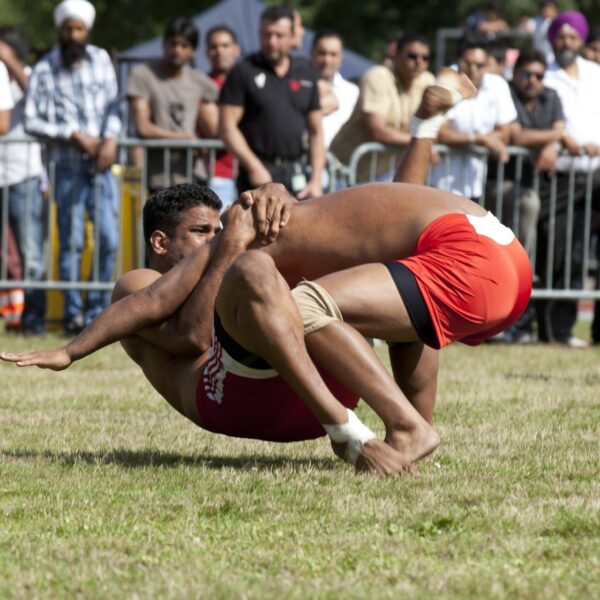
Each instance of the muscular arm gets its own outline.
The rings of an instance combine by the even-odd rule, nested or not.
[[[182,132],[175,132],[159,126],[152,122],[150,104],[145,98],[135,97],[131,99],[131,104],[134,120],[138,134],[143,138],[187,139],[192,139],[189,135]]]
[[[235,105],[221,105],[219,112],[219,133],[227,148],[239,161],[241,166],[248,172],[251,183],[255,186],[270,182],[271,177],[267,170],[248,144],[244,136],[239,128],[239,124],[244,114],[244,107]]]
[[[385,122],[385,118],[381,115],[376,113],[363,113],[362,117],[366,128],[370,136],[373,140],[384,144],[397,145],[405,145],[409,143],[411,139],[410,134],[399,130],[389,125]]]
[[[516,145],[531,148],[537,148],[549,143],[557,142],[561,142],[565,133],[565,125],[564,121],[556,121],[551,129],[543,129],[523,128],[518,124],[513,127],[512,132],[512,143]]]
[[[200,131],[205,138],[217,138],[219,131],[219,112],[218,105],[214,102],[201,102],[199,108],[197,124]]]

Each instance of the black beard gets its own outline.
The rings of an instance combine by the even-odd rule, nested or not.
[[[60,41],[60,49],[63,65],[69,69],[72,65],[86,57],[87,53],[85,43],[80,43],[72,41],[64,42]]]
[[[574,63],[576,59],[579,54],[578,51],[571,49],[563,49],[565,50],[555,52],[556,61],[563,69],[569,66]]]

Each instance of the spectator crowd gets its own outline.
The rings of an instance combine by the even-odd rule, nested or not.
[[[356,83],[343,78],[344,40],[338,31],[315,32],[309,57],[301,53],[303,30],[299,13],[287,5],[271,6],[261,14],[258,52],[242,57],[236,33],[225,23],[204,32],[210,71],[204,74],[193,66],[201,34],[190,18],[173,18],[164,31],[162,57],[131,68],[124,88],[120,90],[110,54],[89,42],[95,19],[95,7],[86,0],[63,0],[54,9],[57,43],[30,68],[28,44],[20,28],[0,27],[0,228],[0,280],[29,281],[32,286],[0,289],[0,309],[7,330],[39,335],[45,333],[45,293],[48,196],[54,197],[59,245],[58,273],[64,289],[63,329],[68,336],[78,333],[109,303],[105,287],[78,289],[87,220],[93,225],[92,281],[102,283],[112,282],[119,242],[119,193],[112,166],[122,160],[141,165],[147,194],[189,180],[210,186],[228,206],[240,191],[272,181],[281,183],[300,200],[322,196],[324,186],[336,187],[326,168],[328,154],[346,166],[359,145],[374,141],[399,150],[410,141],[410,123],[425,88],[433,82],[430,40],[417,32],[404,32],[382,44],[382,62],[368,69]],[[585,240],[596,240],[600,205],[600,105],[595,99],[600,86],[600,28],[591,29],[585,16],[577,11],[560,12],[555,1],[540,1],[538,15],[522,17],[512,28],[503,17],[501,3],[487,2],[467,16],[452,66],[472,79],[478,94],[450,110],[439,134],[440,152],[431,157],[430,184],[468,197],[485,205],[512,227],[528,252],[541,287],[583,288],[586,260],[598,265],[598,244],[583,248]],[[578,307],[574,299],[533,301],[519,322],[501,338],[509,342],[543,341],[581,347],[585,342],[572,335]],[[358,161],[356,180],[391,180],[390,161]],[[156,142],[119,156],[119,139],[127,136],[127,122],[134,138]],[[225,147],[208,155],[198,148],[198,140],[221,139]],[[600,344],[600,307],[592,326],[592,341]],[[508,47],[513,34],[529,36],[519,50]],[[508,150],[512,145],[529,151],[518,156]],[[20,141],[27,134],[38,140],[33,143]]]

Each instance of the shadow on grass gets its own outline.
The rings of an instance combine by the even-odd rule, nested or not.
[[[229,468],[244,470],[271,470],[279,468],[293,468],[304,469],[311,467],[321,470],[332,470],[337,468],[337,461],[332,458],[301,458],[285,456],[268,456],[254,455],[225,456],[185,455],[148,449],[135,450],[125,449],[117,449],[101,451],[89,451],[79,450],[68,452],[59,452],[48,450],[39,450],[18,449],[14,450],[1,450],[2,458],[23,459],[37,459],[41,458],[67,467],[80,464],[99,465],[115,465],[126,468],[167,467],[173,468],[187,466],[219,470]]]

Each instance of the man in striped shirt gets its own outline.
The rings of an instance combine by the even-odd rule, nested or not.
[[[64,0],[55,8],[54,19],[58,34],[58,43],[35,66],[30,79],[25,109],[25,128],[28,133],[51,141],[48,155],[56,200],[60,244],[59,267],[61,281],[78,281],[80,276],[80,262],[83,244],[85,210],[95,225],[95,256],[92,278],[102,282],[111,281],[118,243],[118,197],[116,183],[110,169],[116,158],[118,137],[121,130],[118,101],[118,90],[115,72],[107,52],[88,43],[95,16],[95,8],[86,0]],[[89,291],[85,308],[79,291],[69,289],[65,294],[63,322],[67,334],[75,334],[93,319],[109,302],[108,292]]]

